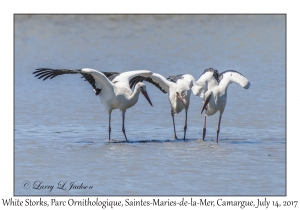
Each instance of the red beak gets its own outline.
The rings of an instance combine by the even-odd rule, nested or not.
[[[208,103],[211,97],[211,95],[208,97],[207,97],[202,108],[201,114],[202,114],[204,109],[206,109]]]
[[[151,101],[146,91],[141,91],[142,93],[148,101],[149,102],[151,106],[153,106]]]

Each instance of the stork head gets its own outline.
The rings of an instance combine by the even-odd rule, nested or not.
[[[178,90],[177,92],[176,90],[176,97],[182,102],[185,107],[187,103],[185,98],[187,94],[187,92],[186,91],[182,91]]]
[[[152,106],[153,106],[151,101],[146,90],[146,85],[144,83],[140,82],[139,81],[136,85],[136,88],[141,91],[141,92],[150,104]]]

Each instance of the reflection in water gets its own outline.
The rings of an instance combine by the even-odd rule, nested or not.
[[[15,24],[15,189],[15,195],[285,195],[285,178],[285,16],[281,15],[104,15],[15,15]],[[201,141],[203,121],[203,117],[200,113],[203,100],[192,95],[188,118],[187,142],[183,140],[184,113],[179,113],[175,118],[179,140],[173,141],[172,119],[170,115],[170,106],[167,96],[155,87],[146,83],[148,93],[154,106],[150,107],[142,96],[137,104],[126,112],[126,132],[130,143],[125,143],[121,127],[121,113],[117,111],[112,112],[112,141],[107,141],[108,118],[103,106],[88,83],[77,75],[64,75],[45,82],[35,79],[31,72],[40,67],[59,68],[79,68],[88,67],[103,71],[125,71],[139,69],[148,69],[166,76],[183,73],[190,73],[197,79],[206,68],[213,67],[220,72],[230,69],[239,71],[249,79],[251,86],[247,91],[234,84],[229,87],[226,110],[223,115],[219,143],[215,142],[218,114],[207,119],[206,141]],[[94,187],[88,191],[47,191],[22,188],[22,183],[27,180],[33,182],[40,179],[46,184],[55,184],[62,180],[83,182]]]

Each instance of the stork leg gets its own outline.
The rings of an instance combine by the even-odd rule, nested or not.
[[[171,112],[171,113],[173,121],[174,133],[174,140],[177,140],[178,139],[176,133],[175,124],[174,117],[174,113],[172,109]]]
[[[204,141],[206,133],[206,116],[205,114],[204,121],[204,125],[202,135],[203,133],[203,141]]]
[[[125,122],[125,112],[122,112],[122,131],[124,135],[127,142],[128,142],[125,131],[124,120]]]
[[[201,113],[202,114],[205,109],[204,125],[202,133],[203,135],[203,140],[204,142],[206,131],[206,116],[207,106],[211,97],[211,95],[209,95],[204,102]]]
[[[187,127],[187,110],[185,110],[185,115],[186,113],[185,117],[186,115],[185,120],[184,133],[184,139],[185,141]]]
[[[217,140],[216,140],[218,144],[218,138],[220,130],[220,126],[221,120],[222,115],[220,113],[219,119],[217,131]]]
[[[109,125],[108,129],[109,135],[109,141],[111,138],[110,139],[111,135],[111,111],[109,114]]]

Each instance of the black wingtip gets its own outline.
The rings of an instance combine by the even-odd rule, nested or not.
[[[97,88],[95,91],[95,95],[99,95],[102,89]]]

